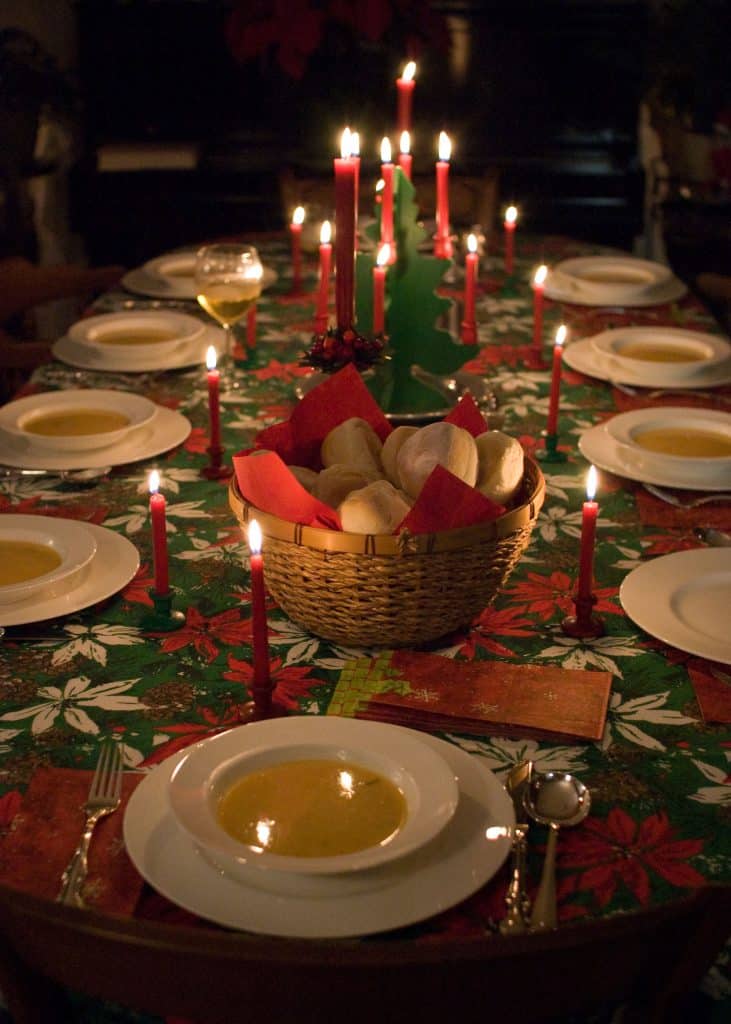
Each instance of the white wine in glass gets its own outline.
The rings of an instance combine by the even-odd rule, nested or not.
[[[232,243],[218,243],[202,247],[197,253],[195,269],[195,280],[197,300],[203,309],[222,325],[226,334],[225,350],[223,363],[229,371],[233,364],[231,327],[245,316],[251,306],[255,303],[261,292],[263,269],[255,246]]]

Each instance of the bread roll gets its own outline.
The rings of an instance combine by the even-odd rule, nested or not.
[[[353,492],[343,501],[338,510],[343,528],[347,532],[366,534],[391,534],[411,509],[404,497],[388,480],[380,479],[361,489]]]
[[[331,430],[324,439],[321,448],[321,459],[325,467],[341,464],[357,469],[367,474],[372,480],[382,476],[380,456],[382,445],[380,439],[371,426],[364,419],[352,417]]]
[[[318,473],[307,467],[291,465],[288,468],[303,488],[312,493],[315,484],[318,478]]]
[[[397,470],[397,457],[403,443],[419,430],[418,426],[397,426],[388,436],[383,444],[381,452],[381,462],[386,478],[396,487],[400,486]]]
[[[477,478],[478,455],[474,437],[467,431],[448,422],[439,422],[420,428],[401,445],[396,462],[399,483],[405,492],[413,498],[417,497],[429,475],[437,464],[441,465],[470,486],[474,486]]]
[[[476,486],[479,491],[492,500],[503,505],[509,502],[516,492],[522,480],[524,471],[524,453],[521,445],[516,439],[496,430],[481,434],[476,440],[479,459],[478,477]]]
[[[338,507],[351,492],[365,487],[372,482],[370,476],[350,466],[340,464],[336,464],[326,468],[316,475],[316,481],[312,491],[315,497],[334,508]]]

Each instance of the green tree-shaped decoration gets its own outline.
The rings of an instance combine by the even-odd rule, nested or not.
[[[414,364],[436,375],[446,375],[454,372],[477,354],[478,346],[459,344],[450,332],[436,325],[452,305],[452,300],[438,296],[435,291],[452,261],[417,251],[426,237],[426,230],[417,222],[418,208],[414,200],[415,188],[400,168],[396,168],[394,178],[394,237],[397,255],[396,262],[390,266],[386,280],[386,320],[389,358],[376,369],[367,384],[384,411],[392,413],[426,413],[444,406],[444,398],[414,378],[411,369]],[[356,263],[356,319],[359,332],[371,336],[373,324],[373,269],[376,258],[375,251],[358,253]],[[380,222],[367,229],[367,235],[377,244],[380,237]]]

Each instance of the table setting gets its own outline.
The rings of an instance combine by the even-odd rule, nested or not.
[[[0,767],[0,884],[47,899],[135,917],[238,930],[272,938],[363,940],[384,934],[416,943],[548,931],[671,903],[708,884],[731,882],[727,813],[730,702],[731,344],[685,284],[663,265],[567,238],[533,236],[521,228],[519,205],[462,252],[449,221],[450,148],[438,140],[434,228],[419,222],[408,167],[380,149],[385,190],[361,225],[355,201],[363,141],[355,156],[347,128],[333,162],[336,232],[303,251],[298,230],[152,255],[70,327],[23,392],[0,412]],[[723,967],[717,967],[705,991],[720,1003]],[[37,867],[43,820],[55,837]]]

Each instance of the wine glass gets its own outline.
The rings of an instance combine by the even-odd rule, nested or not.
[[[225,344],[222,365],[229,374],[233,367],[233,337],[232,326],[244,317],[261,293],[263,269],[255,246],[233,243],[217,243],[202,247],[197,251],[194,275],[197,299],[202,308],[222,325],[225,333]]]

